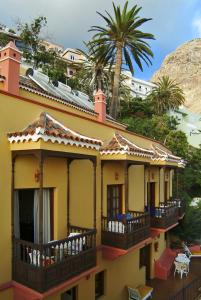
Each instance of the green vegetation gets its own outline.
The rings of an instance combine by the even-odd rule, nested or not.
[[[19,23],[17,27],[18,32],[21,39],[24,45],[23,52],[23,56],[26,61],[32,64],[34,68],[41,68],[43,73],[49,76],[52,81],[57,81],[66,82],[66,75],[65,77],[66,70],[66,65],[54,50],[47,50],[44,45],[41,37],[41,33],[44,28],[47,24],[47,20],[46,17],[41,16],[36,18],[30,23]]]
[[[184,95],[182,90],[174,80],[171,80],[168,76],[164,76],[160,78],[159,77],[159,81],[155,83],[156,85],[151,92],[148,97],[151,101],[156,113],[159,115],[168,111],[169,110],[173,109],[171,110],[177,109],[180,105],[184,104],[185,100]]]
[[[139,27],[151,19],[144,18],[140,18],[139,15],[141,8],[136,5],[129,9],[128,6],[128,2],[127,0],[122,10],[120,6],[117,6],[113,3],[114,16],[110,15],[106,10],[106,15],[98,13],[104,20],[106,23],[106,27],[96,26],[92,26],[90,30],[95,33],[92,39],[88,44],[91,50],[99,60],[105,60],[105,62],[110,64],[110,66],[114,67],[114,72],[112,92],[112,97],[110,109],[110,115],[116,119],[118,115],[120,103],[119,102],[119,96],[120,76],[122,67],[122,63],[124,60],[133,75],[134,73],[134,61],[142,71],[143,69],[142,62],[145,62],[147,65],[151,63],[150,57],[154,57],[149,45],[145,40],[155,38],[152,34],[143,32],[139,30]]]
[[[3,47],[7,45],[10,40],[9,39],[8,35],[2,32],[0,32],[0,47]]]

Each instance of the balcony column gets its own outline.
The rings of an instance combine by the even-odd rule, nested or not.
[[[101,161],[101,221],[103,217],[103,173],[104,163],[105,162]]]
[[[147,187],[147,198],[148,204],[147,202],[148,210],[149,212],[150,210],[151,202],[150,187],[150,178],[151,170],[149,169],[151,169],[149,165],[148,170],[148,179],[147,184],[148,182]]]
[[[12,169],[11,180],[11,200],[12,198],[11,205],[11,210],[12,229],[11,227],[12,231],[12,238],[14,238],[14,197],[15,181],[15,165],[16,157],[13,153],[12,156],[12,167],[11,171]]]
[[[71,162],[74,160],[70,158],[68,158],[66,162],[67,162],[67,235],[69,235],[70,231],[70,168]]]
[[[39,155],[39,175],[40,173],[39,182],[39,243],[42,244],[43,242],[43,180],[44,162],[44,158],[42,150]]]
[[[93,206],[94,214],[93,227],[96,228],[96,173],[97,163],[96,158],[92,159],[91,160],[93,164]]]
[[[170,169],[169,176],[169,195],[170,199],[171,199],[173,195],[172,194],[172,179],[173,169]]]
[[[11,223],[12,245],[12,274],[14,277],[14,257],[15,253],[14,244],[14,240],[15,236],[14,232],[14,198],[15,180],[15,169],[16,155],[12,153],[12,166],[11,183],[11,222],[13,223]],[[16,238],[20,238],[19,236]]]
[[[169,199],[166,199],[167,192],[166,194],[167,190],[166,192],[166,179],[165,181],[166,177],[165,179],[166,175],[165,177],[166,168],[164,166],[163,171],[164,169],[164,173],[163,177],[164,175],[163,182],[163,190],[164,198],[164,202],[165,202]]]
[[[176,171],[176,192],[177,198],[178,200],[179,192],[179,173],[177,168]]]
[[[125,183],[125,213],[129,212],[128,211],[128,187],[129,189],[128,184],[129,184],[128,181],[128,163],[126,160],[125,165],[125,171],[124,169],[125,173],[124,175]]]
[[[146,173],[147,167],[148,166],[144,165],[144,207],[147,206],[148,207],[147,203],[146,194]]]

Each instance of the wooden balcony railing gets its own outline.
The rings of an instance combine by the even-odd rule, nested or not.
[[[96,229],[89,230],[77,227],[71,227],[71,236],[64,239],[50,242],[46,244],[37,244],[18,239],[14,239],[13,276],[14,280],[31,288],[39,292],[43,292],[93,267],[96,265]],[[80,234],[72,235],[72,232]]]
[[[185,201],[184,203],[183,199],[178,198],[174,198],[169,202],[173,202],[177,205],[178,209],[178,214],[179,218],[182,218],[184,216],[186,207],[185,205]]]
[[[155,228],[161,228],[165,229],[177,223],[178,221],[178,208],[176,204],[171,203],[159,203],[159,206],[154,208],[155,209],[151,209],[151,226]]]
[[[116,219],[110,219],[106,217],[102,217],[102,244],[109,246],[123,249],[127,249],[135,245],[145,239],[149,237],[150,231],[150,217],[148,213],[144,212],[137,212],[129,211],[121,221]]]

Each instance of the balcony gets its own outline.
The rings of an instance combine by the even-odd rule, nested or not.
[[[116,219],[109,219],[106,217],[102,217],[102,244],[108,246],[114,247],[122,249],[127,249],[131,247],[148,238],[150,234],[150,217],[148,213],[144,212],[135,212],[129,211],[129,219],[125,217],[121,221]]]
[[[178,208],[176,204],[172,203],[166,203],[168,202],[164,203],[159,203],[159,206],[154,208],[155,209],[151,210],[151,227],[156,228],[166,229],[172,226],[178,222]]]
[[[170,204],[173,205],[173,204],[177,206],[178,210],[178,215],[179,219],[183,218],[183,217],[185,213],[185,201],[184,203],[183,199],[178,198],[174,198],[169,201],[166,201]]]
[[[68,238],[60,240],[52,241],[47,244],[37,244],[18,239],[14,239],[14,254],[13,279],[18,282],[27,286],[39,292],[44,292],[53,287],[75,276],[96,266],[96,229],[85,229],[73,226],[69,229],[71,233]]]

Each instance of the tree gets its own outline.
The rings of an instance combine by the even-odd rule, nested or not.
[[[8,43],[10,40],[7,34],[6,34],[2,32],[0,34],[0,47],[5,47]]]
[[[165,113],[167,111],[173,109],[171,110],[177,109],[180,105],[184,104],[185,100],[184,94],[182,90],[174,80],[171,80],[168,76],[164,76],[160,78],[159,77],[159,81],[155,83],[156,85],[148,96],[148,98],[151,102],[155,110],[158,115]]]
[[[89,44],[99,59],[104,59],[112,65],[114,64],[114,79],[111,104],[110,109],[110,114],[116,119],[118,115],[119,105],[119,88],[121,69],[123,60],[127,64],[133,75],[134,71],[134,62],[136,62],[139,68],[143,71],[142,61],[149,65],[151,62],[150,58],[154,56],[148,43],[144,40],[149,39],[155,39],[152,34],[143,32],[138,29],[141,25],[152,19],[140,18],[139,15],[141,8],[136,5],[129,9],[128,6],[128,1],[126,1],[123,9],[113,3],[114,17],[112,17],[106,10],[106,16],[100,13],[98,13],[106,22],[106,27],[96,26],[91,27],[90,31],[96,32]]]
[[[201,209],[194,207],[190,207],[188,206],[186,210],[185,218],[182,221],[180,225],[181,226],[176,226],[172,231],[172,233],[177,235],[183,241],[185,241],[189,243],[193,243],[196,241],[201,239]]]
[[[90,87],[93,91],[100,89],[104,91],[108,95],[109,85],[111,85],[111,78],[112,76],[111,71],[109,67],[106,63],[104,59],[98,59],[93,51],[93,49],[88,48],[88,52],[85,52],[81,50],[78,50],[85,56],[86,60],[83,63],[82,69],[84,70],[83,75],[83,80],[88,82],[88,83]],[[84,45],[88,47],[87,43]]]
[[[184,132],[177,130],[171,130],[168,134],[166,138],[165,145],[171,150],[172,150],[175,155],[185,158],[187,158],[188,154],[189,146],[186,135]]]
[[[66,82],[66,71],[67,67],[65,62],[61,59],[55,51],[51,49],[47,50],[43,43],[41,36],[42,30],[47,24],[47,20],[45,16],[41,16],[36,18],[30,23],[18,23],[17,28],[21,39],[24,45],[23,50],[23,57],[28,63],[33,64],[34,69],[40,68],[44,74],[48,75],[48,76],[53,82],[60,81],[64,83]]]
[[[32,21],[29,25],[29,23],[23,23],[19,22],[17,26],[17,29],[20,34],[20,38],[21,38],[24,44],[23,51],[23,56],[27,62],[34,62],[34,67],[38,67],[39,58],[43,52],[44,53],[45,49],[45,47],[41,44],[41,40],[40,36],[41,34],[41,30],[46,26],[47,22],[47,21],[46,17],[42,16],[40,16]],[[42,57],[44,58],[46,56],[45,55]]]

